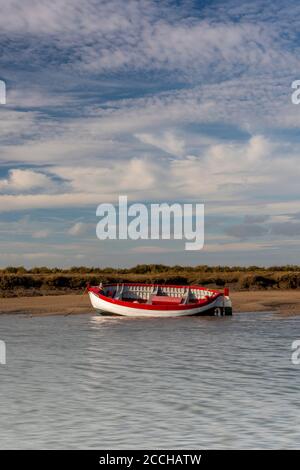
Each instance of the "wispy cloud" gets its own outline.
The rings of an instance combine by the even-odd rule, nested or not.
[[[8,96],[7,105],[0,108],[1,171],[0,176],[0,211],[5,217],[9,212],[48,210],[73,211],[73,222],[59,228],[64,237],[85,237],[88,223],[75,214],[81,207],[93,212],[100,202],[115,202],[120,193],[127,193],[130,200],[191,200],[207,203],[207,213],[222,218],[225,214],[232,217],[222,233],[240,239],[262,237],[276,239],[295,237],[296,222],[288,219],[299,211],[299,146],[300,111],[290,100],[292,81],[300,77],[298,32],[300,4],[293,1],[284,6],[281,1],[242,2],[235,0],[216,2],[129,1],[67,0],[12,0],[1,5],[0,25],[2,42],[1,73],[7,81]],[[46,227],[34,227],[35,240],[53,240],[57,231]],[[40,246],[41,260],[47,252]],[[246,244],[241,242],[241,251],[246,250]],[[137,246],[136,256],[143,256]]]
[[[77,222],[69,229],[68,233],[73,236],[80,236],[86,233],[87,229],[87,225],[82,222]]]

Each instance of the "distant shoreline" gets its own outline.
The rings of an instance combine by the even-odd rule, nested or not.
[[[0,314],[25,314],[33,316],[46,315],[70,315],[87,313],[95,313],[91,306],[87,295],[69,294],[64,295],[48,295],[42,296],[1,298]],[[282,290],[237,291],[230,294],[233,304],[233,313],[250,312],[275,311],[280,314],[296,315],[300,314],[300,290]]]

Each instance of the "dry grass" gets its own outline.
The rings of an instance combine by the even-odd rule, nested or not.
[[[233,291],[258,290],[269,290],[273,292],[280,289],[296,289],[300,287],[300,268],[296,266],[287,266],[267,268],[262,268],[253,266],[248,268],[240,267],[217,266],[213,267],[205,266],[190,267],[155,265],[139,265],[133,268],[125,269],[76,267],[64,270],[56,268],[52,269],[44,267],[27,270],[22,267],[10,267],[0,271],[0,297],[14,297],[69,294],[82,292],[88,282],[92,284],[97,284],[101,281],[105,283],[110,282],[134,282],[157,283],[190,285],[197,284],[209,287],[222,288],[228,285]]]

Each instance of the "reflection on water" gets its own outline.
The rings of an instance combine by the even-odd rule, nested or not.
[[[223,318],[134,319],[85,315],[35,318],[20,316],[1,316],[0,321],[0,338],[7,343],[7,366],[0,366],[1,393],[0,412],[0,448],[259,448],[297,448],[300,440],[300,419],[299,402],[300,368],[291,364],[291,342],[300,338],[300,317],[283,318],[266,312],[266,314],[244,314]]]

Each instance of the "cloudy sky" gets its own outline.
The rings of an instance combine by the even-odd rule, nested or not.
[[[74,265],[127,266],[147,262],[177,264],[300,264],[300,203],[299,199],[300,106],[291,103],[292,82],[300,77],[300,3],[295,1],[199,1],[51,0],[0,0],[0,77],[7,85],[7,105],[0,105],[0,265],[32,265],[67,266]],[[196,202],[205,204],[205,249],[198,252],[186,252],[182,241],[99,241],[96,237],[96,207],[103,202],[116,203],[120,194],[126,194],[132,202]]]

